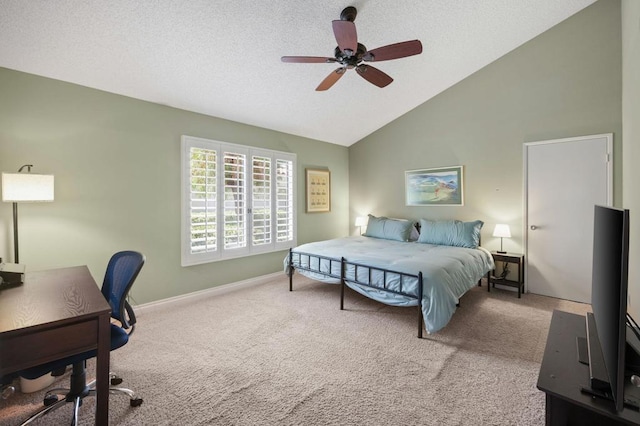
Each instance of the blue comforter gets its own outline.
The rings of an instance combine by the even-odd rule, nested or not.
[[[422,272],[423,280],[422,311],[427,332],[434,333],[441,329],[448,323],[456,309],[456,305],[463,294],[474,286],[486,273],[494,268],[494,262],[489,252],[482,248],[475,249],[408,242],[402,242],[359,236],[355,236],[305,244],[294,249],[294,266],[301,261],[303,266],[308,266],[309,259],[304,256],[297,256],[295,252],[304,253],[311,253],[339,260],[343,256],[347,261],[416,275]],[[417,306],[417,300],[403,296],[348,282],[347,285],[356,291],[370,298],[389,305],[400,306]],[[328,277],[322,274],[298,270],[302,274],[316,280],[329,283],[340,283],[339,279]],[[329,267],[329,261],[323,260],[319,266],[323,272],[330,272],[337,276],[340,276],[340,262],[335,262]],[[417,279],[403,281],[403,292],[418,295],[418,284]],[[387,275],[387,287],[393,289],[400,286],[398,276]],[[382,281],[382,274],[374,275],[371,281]],[[346,278],[353,276],[353,270],[346,270]],[[284,262],[286,268],[288,260],[288,255]]]

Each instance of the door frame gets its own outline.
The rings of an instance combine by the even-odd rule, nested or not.
[[[528,208],[528,153],[529,147],[540,145],[573,142],[601,138],[605,138],[607,141],[607,194],[607,206],[613,206],[613,170],[614,166],[613,143],[613,133],[598,134],[574,137],[528,142],[523,143],[523,227],[522,231],[525,257],[525,287],[524,292],[529,293],[528,279],[529,267],[528,263],[529,259],[528,234],[529,227]]]

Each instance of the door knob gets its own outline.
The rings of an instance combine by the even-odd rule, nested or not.
[[[536,230],[537,228],[537,226],[533,225],[531,225],[530,228],[532,230]]]

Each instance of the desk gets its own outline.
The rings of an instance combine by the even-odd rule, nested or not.
[[[553,314],[546,346],[537,384],[538,388],[546,393],[546,425],[623,425],[635,425],[640,424],[640,412],[625,407],[619,414],[615,412],[613,402],[594,398],[580,391],[580,387],[589,385],[589,375],[588,366],[577,362],[577,352],[576,337],[585,337],[585,317],[556,310]],[[626,377],[625,394],[637,397],[640,389],[634,387]]]
[[[97,349],[96,377],[97,381],[96,425],[108,425],[110,335],[110,317],[111,309],[86,266],[68,268],[26,273],[23,286],[0,290],[0,376],[93,349]]]

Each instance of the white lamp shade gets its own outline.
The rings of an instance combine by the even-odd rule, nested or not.
[[[2,201],[7,202],[49,202],[54,200],[54,176],[50,175],[27,173],[2,173]]]
[[[510,238],[511,238],[511,234],[509,225],[505,224],[496,224],[493,234],[493,237]]]
[[[362,227],[367,225],[368,221],[367,217],[362,217],[362,216],[360,217],[356,217],[355,224],[356,227]]]

